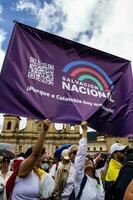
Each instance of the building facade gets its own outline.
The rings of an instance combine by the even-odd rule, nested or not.
[[[20,130],[19,126],[21,118],[18,116],[4,115],[4,120],[2,130],[0,137],[0,143],[10,143],[14,145],[14,151],[17,155],[21,152],[25,152],[27,148],[33,146],[36,141],[38,137],[38,132],[37,134],[38,126],[43,125],[43,121],[35,120],[31,119],[27,119],[27,123],[25,128]],[[77,125],[63,124],[63,129],[61,130],[56,130],[54,122],[50,127],[49,131],[46,136],[45,146],[46,150],[46,151],[49,155],[53,155],[55,151],[56,147],[66,143],[71,144],[77,144],[77,146],[80,138],[81,138],[80,129],[79,125]],[[124,138],[119,138],[100,136],[95,139],[96,140],[90,141],[88,139],[88,150],[91,154],[99,152],[108,152],[108,151],[110,147],[114,142],[118,142],[129,145],[131,147],[133,147],[132,143],[133,145],[132,139]]]

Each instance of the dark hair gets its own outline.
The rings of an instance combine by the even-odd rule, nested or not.
[[[23,152],[20,153],[16,156],[19,157],[23,157],[24,159],[25,155]]]
[[[32,153],[32,147],[31,147],[27,149],[24,155],[24,157],[25,159],[29,157]]]
[[[99,156],[103,159],[101,161],[100,159],[97,163],[96,161],[95,167],[96,169],[100,169],[100,168],[104,167],[106,161],[108,156],[106,155],[108,154],[103,154],[103,153]]]
[[[24,155],[24,157],[25,159],[29,157],[32,153],[33,149],[33,147],[31,147],[27,149]],[[45,152],[45,148],[43,148],[41,152],[41,154],[42,156]]]
[[[10,162],[10,157],[6,156],[4,156],[1,161],[1,163],[3,163],[7,161],[9,164]]]

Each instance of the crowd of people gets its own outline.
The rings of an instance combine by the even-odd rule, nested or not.
[[[51,123],[49,120],[45,120],[43,125],[38,128],[39,137],[34,147],[29,148],[26,152],[18,155],[18,157],[12,160],[8,156],[4,156],[1,160],[0,171],[0,200],[133,200],[133,150],[128,147],[117,142],[111,145],[109,154],[98,153],[98,155],[90,155],[87,146],[87,121],[82,121],[81,126],[83,131],[82,136],[79,142],[79,145],[72,145],[68,148],[62,150],[59,158],[54,158],[47,156],[45,149],[43,148],[45,144],[45,137]]]

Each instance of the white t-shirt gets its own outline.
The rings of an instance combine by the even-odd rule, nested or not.
[[[65,189],[62,194],[62,200],[68,200],[71,193],[74,188],[76,198],[79,193],[81,185],[81,183],[83,179],[85,171],[85,163],[87,151],[87,138],[82,138],[81,140],[80,138],[78,150],[75,158],[75,162],[74,165],[71,165],[70,170],[70,171]],[[105,195],[103,187],[101,180],[99,185],[97,182],[97,180],[88,176],[87,177],[87,181],[83,189],[82,194],[80,198],[80,200],[102,200],[106,199],[104,197]]]
[[[27,175],[27,176],[23,178],[19,177],[16,178],[15,183],[12,194],[12,200],[39,200],[39,189],[40,181],[38,175],[33,172],[35,171],[33,171]]]
[[[99,185],[97,182],[97,180],[86,175],[87,177],[87,181],[84,187],[82,194],[80,198],[80,200],[104,200],[104,191],[103,186],[101,181]],[[80,186],[79,185],[78,191],[80,190]]]
[[[48,173],[44,174],[45,175],[41,178],[40,185],[40,191],[39,191],[41,199],[45,199],[51,197],[55,187],[55,182],[53,178]]]
[[[13,171],[8,171],[5,177],[3,175],[0,170],[0,200],[6,200],[7,199],[6,196],[6,183],[9,177],[11,176],[12,172]],[[2,193],[2,187],[4,191]]]

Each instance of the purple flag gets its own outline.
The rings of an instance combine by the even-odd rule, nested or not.
[[[100,132],[121,136],[133,134],[133,80],[131,70],[131,63],[127,60],[80,44],[51,34],[25,25],[17,22],[14,27],[12,35],[3,66],[0,78],[0,112],[10,114],[18,115],[26,117],[42,119],[47,118],[53,121],[53,122],[77,124],[84,120],[88,120],[90,127],[94,128]]]

